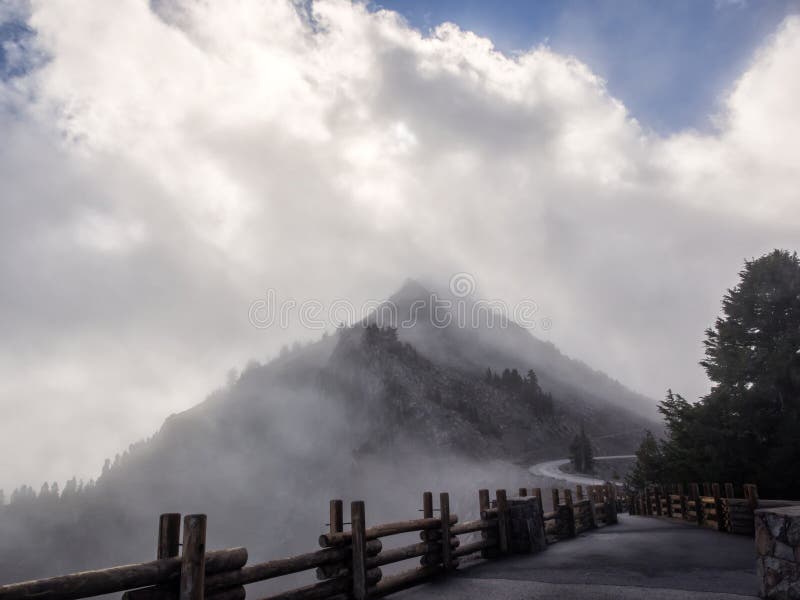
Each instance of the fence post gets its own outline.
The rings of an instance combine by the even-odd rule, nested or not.
[[[607,485],[608,497],[606,508],[607,524],[614,524],[618,523],[617,510],[616,487],[612,482]]]
[[[341,499],[331,499],[329,505],[329,530],[331,534],[338,533],[343,531],[343,503]]]
[[[582,485],[578,484],[577,486],[576,484],[576,497],[579,502],[583,500],[584,498],[583,490]]]
[[[176,557],[179,556],[181,513],[168,513],[160,515],[157,549],[157,558],[160,559]]]
[[[178,600],[204,600],[205,553],[207,517],[203,514],[194,514],[185,516],[183,527],[183,539],[181,571]]]
[[[365,506],[363,501],[352,501],[351,506],[352,563],[351,568],[352,574],[353,598],[356,600],[366,600],[367,596],[366,565],[366,537]]]
[[[564,489],[564,498],[565,502],[563,507],[559,508],[564,511],[565,531],[565,536],[571,538],[576,536],[576,528],[574,514],[574,507],[572,493],[571,489]]]
[[[734,487],[732,483],[725,483],[724,485],[725,493],[725,497],[729,499],[734,498],[735,498],[735,496]]]
[[[720,485],[717,483],[712,483],[712,494],[714,498],[717,526],[718,531],[726,531],[723,504],[720,491]]]
[[[539,510],[542,514],[544,512],[543,507],[542,493],[541,488],[533,488],[532,491],[533,496],[536,498],[539,506]]]
[[[450,518],[450,513],[449,494],[445,492],[440,493],[440,511],[441,529],[442,561],[445,572],[452,569],[451,549]]]
[[[519,496],[522,497],[527,497],[527,488],[520,487],[518,493]]]
[[[481,516],[481,519],[486,519],[485,515],[487,510],[490,508],[490,497],[488,489],[480,489],[478,493],[479,499],[479,512]],[[496,557],[497,552],[497,548],[486,548],[481,550],[481,557],[485,559]],[[481,538],[485,540],[493,539],[497,535],[496,531],[488,530],[481,530]]]
[[[654,497],[656,516],[663,516],[662,513],[661,499],[662,495],[661,490],[661,486],[657,484],[654,488]]]
[[[674,495],[675,487],[674,485],[670,485],[667,492],[666,497],[666,505],[665,503],[666,511],[666,516],[669,518],[673,518],[674,514],[672,500],[672,496]]]
[[[329,502],[329,521],[328,525],[330,534],[342,533],[344,524],[343,521],[343,503],[341,499],[331,499]],[[341,576],[346,573],[349,577],[349,560],[346,560],[321,566],[316,569],[316,575],[318,580],[323,580]]]
[[[553,509],[554,511],[558,511],[559,503],[560,505],[559,498],[559,493],[558,489],[554,488],[550,491],[552,491],[552,499]]]
[[[703,482],[703,496],[708,497],[710,497],[712,494],[711,488],[711,484],[707,482]]]
[[[748,501],[748,505],[754,510],[758,507],[758,501],[759,499],[757,487],[755,484],[747,484],[746,487],[747,492],[746,497]]]
[[[423,505],[422,512],[425,519],[433,518],[433,497],[431,491],[425,491],[423,494]],[[434,564],[434,557],[438,553],[434,551],[429,551],[419,559],[422,566]],[[434,542],[437,534],[431,530],[427,530],[420,533],[421,539],[427,543]]]
[[[544,518],[541,488],[533,488],[531,491],[535,501],[535,509],[538,514],[536,520],[536,524],[538,524],[538,531],[533,532],[534,546],[533,551],[539,551],[544,550],[547,545]]]
[[[433,499],[432,494],[429,490],[423,493],[423,518],[433,518]]]
[[[589,504],[589,517],[590,515],[589,524],[591,529],[596,529],[598,526],[597,522],[595,498],[591,486],[587,490],[587,497]]]
[[[680,513],[680,518],[684,520],[686,519],[686,509],[683,484],[679,482],[676,486],[676,493],[679,497]]]
[[[502,489],[496,491],[496,496],[498,519],[498,542],[500,554],[508,554],[509,550],[509,520],[507,498],[506,490]]]
[[[695,512],[695,522],[698,526],[703,524],[703,506],[700,498],[699,485],[696,483],[691,483],[690,486],[690,496],[694,502]]]
[[[479,510],[482,512],[490,508],[490,500],[489,493],[488,489],[479,489]]]

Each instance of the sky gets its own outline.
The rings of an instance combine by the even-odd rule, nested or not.
[[[575,56],[606,81],[609,92],[625,103],[627,109],[643,126],[665,134],[689,128],[707,131],[714,127],[710,116],[717,112],[722,94],[746,67],[755,51],[787,15],[800,12],[798,0],[778,1],[727,0],[706,1],[688,0],[655,1],[631,0],[554,0],[487,2],[479,0],[390,0],[371,4],[376,10],[380,7],[400,12],[414,28],[427,32],[446,20],[491,39],[497,49],[511,55],[544,45],[559,53]]]
[[[293,315],[286,326],[254,327],[253,304],[275,294],[280,301],[363,304],[388,297],[409,275],[446,287],[455,274],[466,274],[483,298],[536,303],[535,334],[655,400],[671,388],[695,400],[709,389],[700,361],[703,335],[719,312],[721,298],[746,260],[777,248],[800,249],[800,21],[796,4],[743,2],[637,3],[510,3],[493,13],[477,2],[353,4],[339,0],[297,4],[283,0],[242,0],[229,4],[192,1],[0,0],[0,456],[0,488],[97,475],[104,459],[154,432],[168,415],[194,405],[250,360],[266,361],[295,340],[316,340],[323,332]]]

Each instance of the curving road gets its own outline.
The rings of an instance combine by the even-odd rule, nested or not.
[[[567,473],[561,470],[560,467],[570,462],[570,459],[559,459],[535,464],[529,468],[529,472],[536,476],[557,479],[580,485],[603,485],[605,481],[587,476]],[[594,457],[594,460],[603,460],[626,459],[635,458],[635,455],[616,455],[612,456],[606,456]]]

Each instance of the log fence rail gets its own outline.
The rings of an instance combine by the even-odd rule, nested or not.
[[[423,493],[423,518],[368,526],[364,501],[351,502],[349,530],[345,530],[343,501],[331,499],[328,531],[318,537],[321,549],[294,556],[249,565],[246,548],[206,551],[206,515],[186,515],[183,519],[183,536],[181,545],[181,514],[172,513],[160,515],[155,561],[0,586],[0,600],[74,600],[121,592],[123,600],[245,600],[245,585],[311,570],[318,582],[268,596],[261,600],[363,600],[383,597],[453,571],[468,557],[492,559],[515,553],[542,552],[546,546],[602,526],[615,524],[625,502],[612,484],[584,489],[552,491],[553,510],[544,511],[541,489],[519,488],[517,496],[509,496],[505,490],[496,490],[494,500],[486,489],[478,490],[479,519],[462,521],[451,511],[449,495],[441,492],[437,517],[431,492]],[[384,576],[380,567],[419,558],[419,567]],[[393,536],[418,532],[420,541],[396,547],[384,547],[385,540]]]
[[[687,488],[680,484],[653,484],[639,490],[631,491],[627,494],[627,502],[631,514],[659,517],[682,521],[723,532],[750,536],[754,536],[754,511],[759,508],[771,508],[794,505],[800,505],[800,501],[776,500],[760,499],[756,484],[744,484],[741,488],[743,497],[736,497],[734,484],[726,483],[722,487],[717,483],[690,483]]]

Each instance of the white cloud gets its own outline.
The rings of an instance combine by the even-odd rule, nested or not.
[[[361,6],[333,0],[316,2],[311,24],[287,1],[208,2],[122,0],[116,2],[34,1],[30,21],[48,61],[27,76],[2,83],[0,167],[0,325],[4,332],[0,355],[0,408],[16,417],[0,426],[0,451],[8,453],[25,439],[36,438],[34,459],[17,464],[0,484],[92,473],[105,456],[154,431],[163,416],[196,403],[234,365],[273,354],[281,344],[307,332],[254,329],[247,324],[248,305],[269,287],[301,299],[382,297],[410,274],[446,281],[451,272],[471,271],[485,294],[510,301],[533,297],[554,324],[548,336],[568,352],[655,397],[669,387],[700,395],[706,384],[699,366],[702,330],[712,322],[725,287],[734,284],[742,259],[779,246],[797,247],[800,138],[800,20],[788,18],[728,93],[719,131],[710,136],[688,131],[663,139],[637,123],[582,62],[542,47],[512,58],[495,51],[490,41],[446,23],[424,37],[391,12],[369,13]]]

